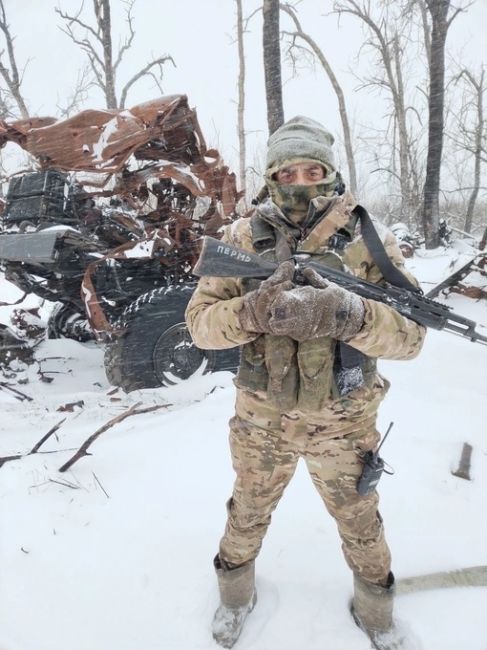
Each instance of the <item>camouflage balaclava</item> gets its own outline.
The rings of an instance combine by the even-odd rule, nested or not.
[[[320,124],[314,120],[303,116],[296,116],[284,124],[271,135],[268,142],[268,147],[265,178],[271,199],[283,212],[287,216],[297,221],[306,216],[310,201],[318,196],[333,196],[336,182],[336,170],[332,146],[334,142],[333,136]],[[311,185],[282,185],[277,183],[274,176],[279,169],[300,162],[314,162],[319,164],[327,170],[326,178],[319,182]]]

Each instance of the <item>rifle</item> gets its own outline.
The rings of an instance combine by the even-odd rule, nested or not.
[[[343,271],[336,270],[317,262],[312,261],[308,254],[297,254],[292,257],[296,265],[295,282],[302,284],[306,282],[301,272],[306,268],[311,268],[322,277],[364,298],[374,300],[388,305],[404,316],[428,328],[442,330],[468,338],[473,342],[478,342],[487,345],[487,337],[476,331],[476,323],[455,313],[447,306],[425,297],[421,289],[410,290],[387,283],[379,285],[360,279]],[[277,262],[266,260],[256,254],[229,245],[211,237],[204,236],[199,259],[193,270],[193,274],[199,277],[204,276],[266,279],[279,267]]]

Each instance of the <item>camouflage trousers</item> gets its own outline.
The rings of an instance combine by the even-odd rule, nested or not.
[[[294,473],[300,457],[304,459],[313,482],[329,512],[336,521],[345,558],[352,571],[366,580],[375,583],[382,583],[389,574],[391,562],[390,552],[385,539],[382,519],[378,511],[378,496],[376,491],[362,498],[355,489],[363,466],[359,454],[376,447],[380,438],[375,426],[376,413],[357,420],[351,427],[349,420],[344,427],[345,436],[334,426],[332,435],[323,436],[318,427],[297,428],[291,435],[284,428],[269,430],[247,421],[236,415],[230,422],[230,443],[233,465],[236,475],[233,494],[227,504],[228,517],[225,532],[220,544],[220,556],[227,562],[238,565],[248,562],[258,555],[273,512]]]

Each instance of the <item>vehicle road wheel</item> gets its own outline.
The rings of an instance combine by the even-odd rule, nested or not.
[[[47,329],[48,333],[48,338],[55,339],[64,337],[81,342],[86,342],[95,338],[92,330],[85,315],[82,314],[69,304],[57,303],[54,307],[49,317]]]
[[[235,370],[238,365],[238,349],[222,351],[202,350],[196,347],[185,325],[184,312],[187,304],[194,290],[194,285],[179,285],[181,286],[159,288],[142,295],[134,302],[126,308],[116,325],[124,332],[107,345],[105,356],[105,370],[110,383],[120,386],[127,392],[138,389],[174,385],[193,376],[219,370]]]

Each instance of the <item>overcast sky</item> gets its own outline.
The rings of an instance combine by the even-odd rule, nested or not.
[[[191,106],[195,106],[208,144],[218,147],[233,169],[237,166],[236,143],[237,51],[235,40],[236,6],[234,0],[136,0],[133,12],[136,35],[133,46],[120,68],[118,88],[152,57],[167,53],[175,59],[176,67],[166,64],[163,88],[165,94],[186,93]],[[25,73],[23,91],[32,114],[56,114],[56,105],[64,103],[84,60],[80,50],[60,30],[61,20],[53,9],[57,6],[73,14],[81,5],[80,0],[4,0],[12,32],[16,35],[16,50],[20,65],[29,60]],[[363,39],[359,21],[349,18],[340,20],[328,14],[333,3],[328,0],[304,0],[299,5],[299,15],[303,26],[321,46],[345,89],[348,106],[356,131],[362,123],[381,125],[386,108],[376,94],[356,89],[358,83],[351,71],[365,68],[369,61],[364,52],[357,61],[357,54]],[[283,70],[285,114],[287,119],[299,113],[313,117],[326,125],[340,137],[340,127],[335,96],[323,71],[303,67],[298,78],[292,78],[291,68],[285,65]],[[247,96],[246,128],[248,132],[249,164],[264,151],[267,129],[262,63],[261,14],[252,17],[245,41],[247,64],[246,92]],[[469,10],[456,19],[449,34],[450,65],[456,61],[476,65],[487,60],[485,29],[487,22],[487,0],[477,0]],[[126,102],[128,106],[150,99],[159,93],[152,81],[146,79],[133,87]],[[112,0],[114,31],[124,32],[124,1]],[[87,103],[92,107],[103,107],[103,97],[95,90]],[[261,4],[261,0],[244,0],[244,12],[248,15]],[[92,2],[85,0],[85,16],[91,16]],[[289,19],[282,16],[281,29],[291,28]]]

